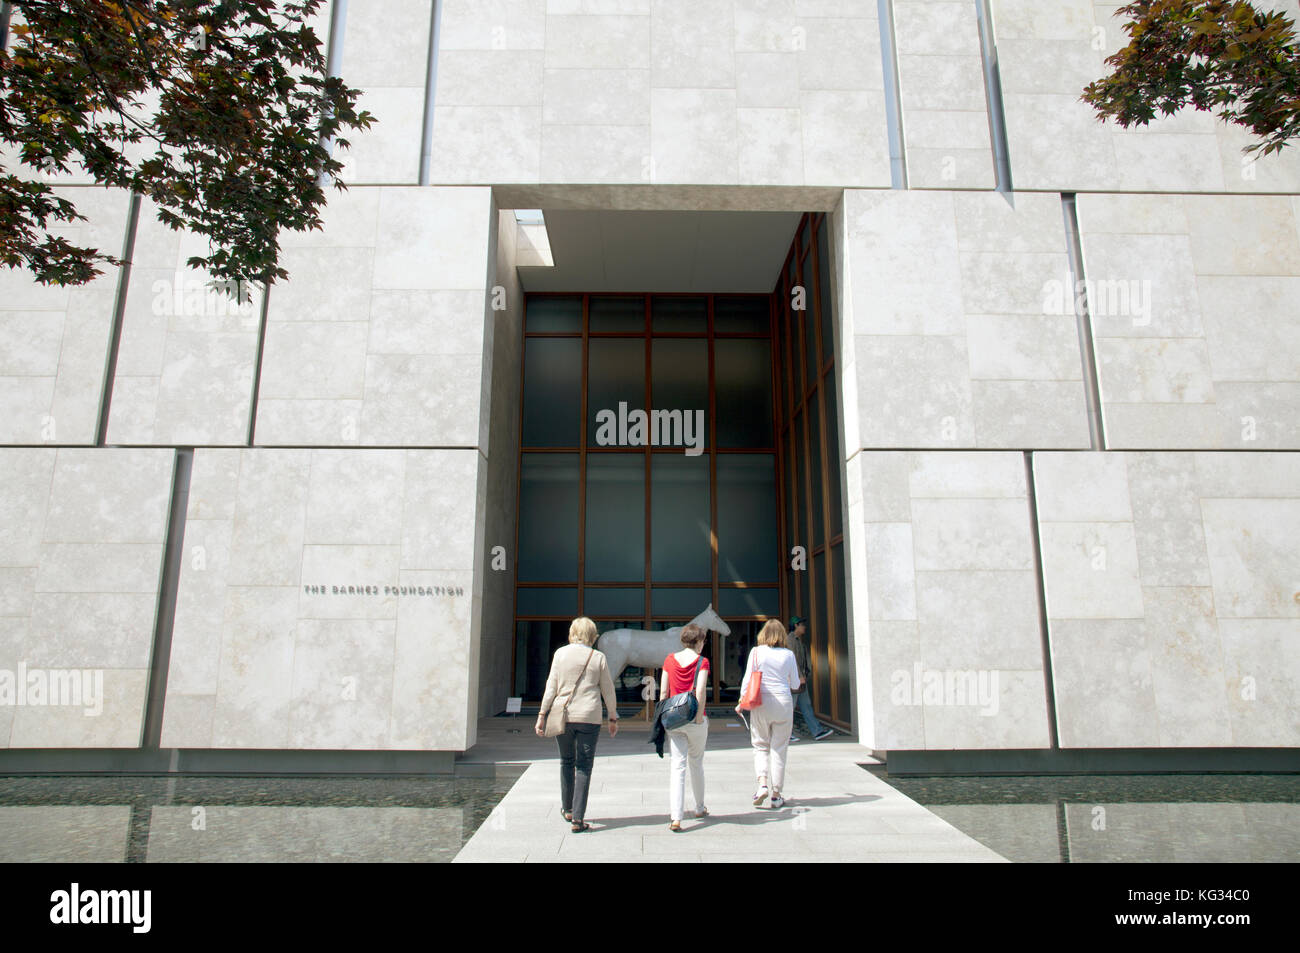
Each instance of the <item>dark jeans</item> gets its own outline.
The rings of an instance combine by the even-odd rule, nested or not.
[[[560,755],[562,809],[566,812],[572,812],[573,822],[578,823],[584,821],[596,745],[599,736],[600,724],[569,722],[565,732],[557,737]]]

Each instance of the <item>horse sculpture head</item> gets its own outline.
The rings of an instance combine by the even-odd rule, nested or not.
[[[711,602],[705,610],[690,621],[694,624],[706,630],[717,632],[724,636],[729,635],[731,630],[727,624],[714,610]]]

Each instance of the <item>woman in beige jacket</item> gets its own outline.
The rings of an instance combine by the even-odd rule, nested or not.
[[[590,618],[580,617],[571,623],[568,645],[561,647],[554,655],[535,729],[538,736],[543,736],[547,717],[554,703],[568,704],[566,731],[557,737],[560,755],[562,808],[565,820],[570,822],[574,833],[590,830],[585,816],[594,756],[602,716],[601,699],[609,713],[609,735],[616,736],[618,718],[612,677],[604,654],[594,649],[597,634],[595,625]]]

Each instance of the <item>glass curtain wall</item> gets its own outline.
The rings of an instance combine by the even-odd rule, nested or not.
[[[784,550],[782,596],[787,613],[805,617],[810,638],[813,704],[818,717],[849,728],[852,716],[846,615],[839,419],[829,276],[830,268],[826,215],[808,213],[801,222],[775,290],[780,462],[782,490],[782,533]],[[795,563],[792,551],[796,546],[803,547],[807,565]]]
[[[732,629],[731,637],[713,636],[705,647],[713,670],[712,701],[737,697],[745,658],[761,620],[781,611],[781,567],[774,387],[773,300],[769,295],[625,295],[535,294],[526,302],[516,553],[515,695],[540,700],[553,651],[566,642],[568,625],[577,614],[592,617],[601,632],[620,627],[655,630],[683,624],[711,603]],[[656,672],[629,667],[616,687],[621,701],[641,702],[642,678]]]

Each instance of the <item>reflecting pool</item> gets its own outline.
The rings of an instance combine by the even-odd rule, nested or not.
[[[308,777],[95,776],[67,777],[0,777],[0,862],[323,862],[352,861],[450,862],[510,788],[516,778],[440,777]]]
[[[1300,775],[1136,775],[1000,777],[890,777],[881,765],[862,766],[973,838],[1012,861],[1058,863],[1115,862],[1300,862]]]

